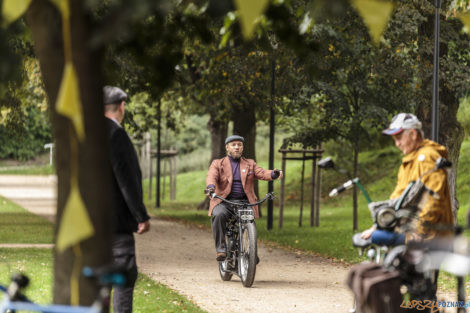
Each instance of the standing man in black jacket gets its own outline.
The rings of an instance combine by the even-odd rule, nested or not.
[[[104,109],[109,138],[109,151],[113,174],[113,183],[112,194],[114,209],[114,235],[112,251],[115,264],[127,268],[129,272],[129,281],[127,287],[113,288],[113,312],[118,313],[131,313],[132,309],[134,284],[137,278],[137,269],[135,253],[135,244],[133,233],[142,234],[148,231],[150,226],[148,214],[142,200],[143,196],[141,180],[141,172],[135,150],[129,137],[120,124],[124,118],[127,95],[124,91],[117,87],[105,86],[103,90],[104,94]]]

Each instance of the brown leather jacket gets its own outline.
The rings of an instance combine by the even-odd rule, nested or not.
[[[206,177],[206,186],[211,185],[216,185],[215,193],[221,197],[226,198],[230,194],[232,186],[233,177],[231,164],[228,157],[214,160],[211,164]],[[254,184],[255,178],[259,180],[272,180],[271,174],[273,170],[266,170],[258,166],[254,160],[241,157],[240,162],[240,169],[241,179],[244,191],[250,203],[256,202],[257,200],[254,190]],[[208,216],[210,216],[214,207],[222,201],[218,199],[211,199]],[[259,218],[258,208],[257,206],[253,207],[255,218]]]

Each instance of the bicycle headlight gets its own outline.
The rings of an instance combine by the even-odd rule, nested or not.
[[[414,214],[413,210],[405,209],[401,209],[396,212],[396,217],[399,226],[407,225],[411,223],[415,217],[415,212]]]
[[[386,229],[393,228],[396,224],[396,217],[395,210],[392,208],[385,208],[380,210],[377,214],[376,219],[377,224],[379,228]]]
[[[250,221],[254,220],[254,216],[249,214],[245,214],[241,215],[241,220],[246,221]]]

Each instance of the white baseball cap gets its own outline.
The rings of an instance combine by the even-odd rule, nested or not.
[[[415,115],[414,115],[410,113],[399,113],[393,117],[392,121],[388,129],[383,130],[382,133],[386,135],[395,135],[400,133],[404,130],[409,129],[422,129],[422,124]]]

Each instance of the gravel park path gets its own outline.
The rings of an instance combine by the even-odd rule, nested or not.
[[[244,288],[237,276],[227,283],[220,280],[212,236],[208,230],[173,222],[152,218],[150,232],[141,236],[137,235],[137,258],[140,271],[175,290],[209,312],[324,312],[333,313],[348,312],[352,302],[352,295],[345,285],[345,280],[348,267],[323,258],[299,254],[259,244],[259,254],[261,261],[257,268],[256,278],[252,288]],[[55,214],[55,193],[56,179],[52,176],[0,176],[0,194],[33,212],[52,220]]]

